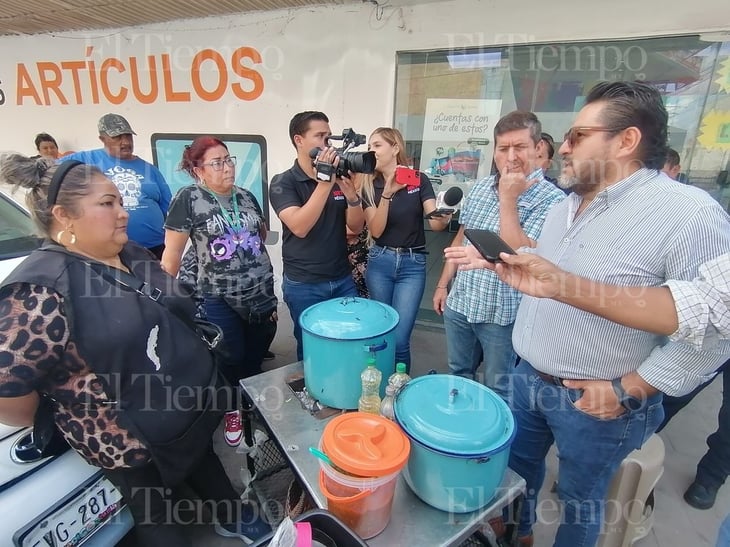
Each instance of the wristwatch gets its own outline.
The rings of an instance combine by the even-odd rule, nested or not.
[[[644,403],[644,401],[628,394],[624,389],[621,383],[621,378],[619,377],[611,381],[613,389],[616,394],[620,404],[628,411],[635,411],[641,409]]]

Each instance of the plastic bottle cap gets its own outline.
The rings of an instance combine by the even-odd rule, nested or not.
[[[396,364],[396,372],[401,373],[405,373],[406,371],[406,364],[401,362]]]

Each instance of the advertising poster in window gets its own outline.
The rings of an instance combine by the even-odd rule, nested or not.
[[[455,99],[433,98],[427,100],[422,141],[421,169],[435,181],[434,189],[438,192],[453,186],[461,186],[465,194],[473,182],[490,174],[493,154],[493,126],[500,119],[502,101],[486,99]]]

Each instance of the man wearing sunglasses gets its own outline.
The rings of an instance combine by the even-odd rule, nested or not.
[[[593,546],[599,536],[608,484],[623,459],[647,439],[662,421],[662,393],[677,395],[687,393],[711,377],[725,359],[722,350],[688,348],[685,343],[621,325],[556,300],[523,295],[515,323],[512,343],[521,360],[514,376],[513,401],[517,433],[511,449],[509,466],[526,479],[528,495],[517,531],[524,545],[530,545],[537,495],[545,475],[544,457],[554,442],[559,452],[559,494],[564,512],[554,545],[561,547]],[[591,90],[559,150],[563,162],[559,184],[573,193],[549,211],[535,252],[571,274],[616,285],[658,287],[670,279],[692,281],[698,274],[700,265],[730,251],[730,224],[727,214],[706,192],[677,182],[660,172],[666,153],[668,116],[658,90],[644,83],[601,82]]]
[[[126,119],[118,114],[109,113],[101,117],[98,122],[99,140],[104,144],[103,148],[74,153],[64,157],[63,161],[76,160],[98,167],[119,189],[125,209],[129,212],[129,217],[127,230],[129,239],[145,247],[160,259],[164,248],[164,222],[171,199],[171,192],[161,172],[153,165],[134,154],[134,132]]]

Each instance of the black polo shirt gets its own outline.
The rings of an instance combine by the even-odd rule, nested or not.
[[[386,225],[384,230],[380,237],[375,239],[376,244],[381,246],[404,247],[425,247],[424,216],[423,202],[429,199],[435,199],[434,191],[430,180],[424,173],[420,173],[420,186],[409,186],[395,193],[390,203]],[[384,181],[381,176],[373,179],[374,197],[374,203],[370,203],[363,195],[363,208],[379,205],[384,188]]]
[[[283,238],[282,249],[284,274],[293,281],[308,283],[316,283],[341,279],[351,273],[347,255],[346,232],[346,211],[347,205],[345,196],[336,183],[332,183],[332,189],[320,217],[304,238],[297,237],[283,222]],[[301,207],[310,199],[318,183],[304,172],[295,159],[293,167],[273,178],[269,190],[270,203],[277,215],[283,210],[292,206]]]

